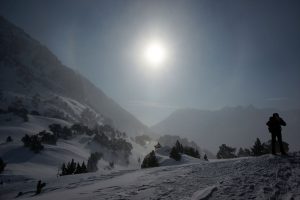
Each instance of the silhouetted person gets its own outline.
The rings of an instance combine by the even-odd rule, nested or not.
[[[276,155],[275,143],[276,145],[276,137],[277,137],[280,149],[282,155],[286,155],[286,154],[283,147],[282,138],[281,130],[282,130],[281,126],[286,126],[286,125],[285,121],[281,118],[280,118],[278,113],[274,113],[272,117],[270,117],[268,122],[266,124],[268,127],[268,129],[272,136],[272,154]]]

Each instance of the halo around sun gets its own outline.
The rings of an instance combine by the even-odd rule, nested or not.
[[[154,68],[158,68],[162,66],[165,63],[167,55],[166,48],[162,42],[155,40],[157,41],[152,41],[146,44],[144,51],[144,56],[145,62],[149,65]]]

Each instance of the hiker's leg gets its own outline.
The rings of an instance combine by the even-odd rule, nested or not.
[[[280,150],[282,154],[286,154],[285,153],[283,146],[282,137],[281,130],[280,133],[279,131],[277,135],[279,146],[280,146]]]
[[[272,139],[272,143],[271,141],[272,145],[272,154],[276,154],[275,144],[276,140],[276,136],[275,133],[271,133]]]

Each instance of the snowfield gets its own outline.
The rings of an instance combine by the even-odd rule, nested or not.
[[[257,157],[242,158],[225,160],[215,160],[208,162],[202,161],[190,163],[146,169],[113,171],[105,174],[95,173],[91,173],[43,179],[47,184],[43,191],[40,195],[34,195],[37,180],[30,179],[17,182],[6,182],[0,186],[0,195],[1,199],[13,199],[21,190],[24,194],[16,199],[85,199],[192,199],[194,200],[199,199],[300,199],[300,153],[294,153],[287,157],[268,155]]]

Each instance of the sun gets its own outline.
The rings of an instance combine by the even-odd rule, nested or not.
[[[147,44],[144,50],[144,58],[146,62],[147,63],[151,66],[155,68],[159,68],[160,67],[165,63],[166,59],[166,48],[164,44],[162,42],[155,40],[156,41],[152,41]]]

